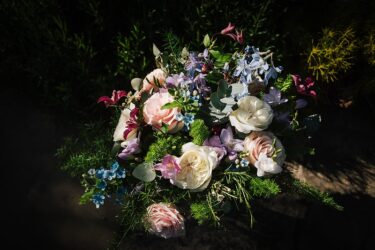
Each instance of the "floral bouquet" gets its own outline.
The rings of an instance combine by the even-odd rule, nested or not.
[[[153,49],[157,68],[143,78],[136,78],[131,81],[132,91],[114,90],[111,97],[107,96],[100,97],[98,101],[108,108],[113,108],[118,122],[113,134],[113,158],[105,159],[107,165],[92,167],[83,176],[83,184],[86,190],[81,200],[92,201],[98,209],[107,199],[115,197],[122,209],[121,216],[125,232],[142,228],[153,234],[166,238],[185,235],[185,217],[194,219],[200,224],[207,223],[220,224],[221,217],[233,210],[245,210],[249,215],[249,225],[254,220],[251,208],[254,199],[271,197],[283,191],[319,197],[326,203],[336,206],[332,199],[305,184],[294,180],[283,167],[287,154],[312,152],[303,148],[311,134],[319,126],[320,116],[309,111],[308,104],[313,104],[316,96],[313,79],[308,78],[304,81],[297,75],[279,76],[284,68],[274,65],[272,51],[261,52],[258,48],[244,44],[243,34],[235,29],[230,23],[224,30],[211,36],[206,35],[203,41],[204,49],[201,53],[189,51],[186,47],[180,50],[161,52],[154,44]],[[234,41],[219,45],[227,37]],[[293,149],[293,145],[297,145],[299,149]]]

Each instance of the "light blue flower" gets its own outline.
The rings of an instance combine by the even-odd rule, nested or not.
[[[120,179],[124,179],[126,176],[126,170],[122,168],[118,168],[116,172],[116,178]]]
[[[186,113],[183,119],[184,122],[190,124],[194,121],[194,114],[188,113]]]
[[[104,168],[100,168],[97,172],[96,170],[96,178],[101,179],[102,180],[106,178],[104,176],[105,172]]]
[[[105,196],[100,193],[95,193],[97,194],[94,194],[91,200],[92,200],[96,207],[97,208],[99,208],[102,204],[103,206],[104,202]]]
[[[115,178],[116,177],[116,173],[111,171],[112,170],[104,170],[103,179],[111,180]]]
[[[181,121],[185,118],[184,117],[182,113],[177,113],[179,114],[176,114],[175,118],[177,121]]]
[[[118,162],[114,162],[111,167],[111,170],[112,172],[116,172],[119,167],[119,163]]]
[[[102,180],[98,182],[96,186],[97,188],[103,191],[104,191],[107,186],[107,183],[103,180]]]
[[[243,167],[248,167],[249,165],[249,161],[246,159],[242,159],[240,163],[240,166]]]

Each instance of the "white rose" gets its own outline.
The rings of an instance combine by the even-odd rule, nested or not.
[[[184,144],[182,148],[183,154],[179,159],[180,171],[176,175],[175,179],[171,180],[172,184],[173,184],[183,189],[188,189],[193,192],[198,192],[204,190],[208,185],[211,179],[212,171],[218,164],[218,157],[216,152],[212,148],[205,146],[198,146],[190,142],[191,143]]]
[[[229,118],[231,125],[235,127],[239,132],[247,134],[253,131],[260,131],[266,129],[272,121],[273,117],[273,112],[269,104],[268,104],[254,96],[245,96],[238,101],[238,108],[230,113]]]
[[[281,172],[283,170],[282,169],[277,162],[276,162],[271,158],[267,156],[267,154],[262,152],[259,156],[258,160],[256,161],[254,165],[257,169],[257,176],[261,177],[265,175],[265,173],[277,174]]]
[[[132,139],[136,138],[137,134],[137,129],[135,129],[129,133],[126,139],[124,137],[124,133],[127,128],[127,122],[129,121],[130,117],[131,109],[135,108],[134,104],[131,104],[130,107],[125,109],[121,111],[121,114],[117,125],[113,135],[113,141],[128,141]]]

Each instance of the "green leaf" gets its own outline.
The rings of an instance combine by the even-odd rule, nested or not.
[[[223,78],[223,74],[215,71],[211,71],[213,72],[208,73],[206,77],[207,82],[209,82],[209,83],[217,85],[219,81],[219,80]]]
[[[181,108],[183,107],[182,104],[176,101],[170,103],[168,103],[162,106],[161,109],[162,110],[166,109],[177,108],[175,107]]]
[[[121,143],[116,141],[113,146],[111,151],[111,155],[116,156],[118,153],[121,147]]]
[[[220,97],[220,99],[228,96],[228,92],[230,96],[231,90],[228,91],[229,87],[228,83],[224,80],[223,79],[218,82],[218,90],[217,88],[218,97]]]
[[[142,163],[135,168],[132,173],[133,176],[138,179],[145,182],[149,182],[153,181],[156,177],[156,174],[152,164],[150,163]]]
[[[209,47],[211,43],[210,38],[208,34],[206,34],[203,41],[204,46],[207,48]]]
[[[84,193],[80,198],[79,204],[82,205],[87,204],[88,200],[89,202],[92,197],[94,193],[94,189],[90,189],[89,191]]]
[[[160,51],[154,43],[153,44],[153,53],[155,57],[159,57],[161,53]]]
[[[211,55],[215,58],[215,62],[214,63],[216,67],[222,68],[226,62],[229,62],[231,60],[232,54],[228,53],[222,53],[219,51],[214,50],[210,50]]]
[[[213,92],[215,93],[212,93],[210,99],[212,104],[215,108],[219,110],[223,110],[226,106],[227,105],[223,103],[219,100],[222,98],[219,97],[217,92]]]
[[[288,91],[292,85],[292,78],[290,74],[284,79],[282,78],[277,79],[277,81],[275,83],[276,88],[277,88],[282,92],[284,93]]]

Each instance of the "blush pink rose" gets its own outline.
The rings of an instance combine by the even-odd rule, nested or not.
[[[271,132],[259,131],[254,131],[249,135],[248,135],[244,141],[244,148],[248,155],[248,159],[253,166],[258,161],[261,154],[265,154],[267,157],[271,158],[275,154],[277,149],[279,151],[274,159],[275,162],[281,167],[285,159],[285,152],[284,148],[278,138],[275,137]]]
[[[143,112],[144,121],[148,124],[156,128],[160,129],[164,123],[165,124],[168,125],[168,131],[172,133],[179,131],[183,126],[183,122],[175,120],[176,115],[181,111],[177,108],[166,109],[162,109],[163,105],[170,103],[174,101],[174,99],[165,89],[161,89],[161,91],[153,94],[148,100],[144,103]]]
[[[153,89],[158,90],[160,86],[161,87],[164,87],[166,79],[166,73],[162,70],[160,69],[156,69],[147,75],[143,81],[142,91],[150,92],[152,88]]]
[[[175,237],[183,236],[185,233],[184,218],[172,205],[163,203],[156,203],[151,205],[147,208],[146,223],[147,228],[149,232],[165,239]]]

